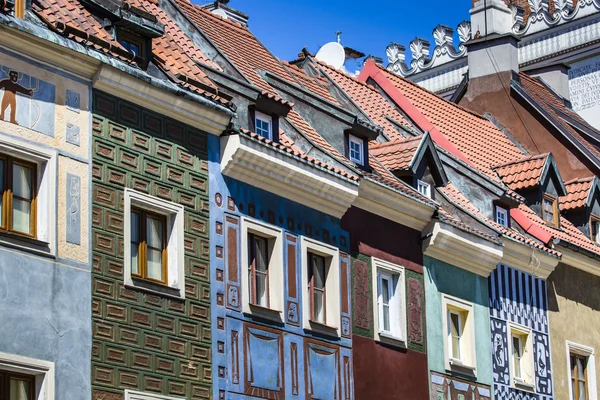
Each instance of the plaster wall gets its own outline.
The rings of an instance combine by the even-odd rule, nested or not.
[[[442,293],[457,297],[473,303],[474,307],[474,312],[477,371],[477,382],[488,385],[492,385],[491,343],[489,327],[488,288],[487,279],[430,257],[424,256],[424,265],[427,327],[428,363],[430,370],[442,373],[448,373],[445,366],[444,351],[444,345],[446,341],[446,332],[442,322]]]
[[[548,279],[548,294],[550,333],[552,345],[552,357],[554,376],[554,386],[556,399],[569,399],[569,392],[571,387],[569,373],[569,362],[567,358],[566,340],[595,349],[596,365],[600,360],[597,355],[600,350],[600,304],[600,277],[585,272],[560,262]],[[596,382],[600,382],[600,369],[596,366]]]

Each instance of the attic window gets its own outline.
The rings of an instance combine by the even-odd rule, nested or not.
[[[558,227],[559,210],[558,209],[558,201],[557,197],[552,195],[548,193],[544,193],[543,197],[542,206],[542,216],[544,221],[548,224],[553,226]]]
[[[600,217],[596,215],[592,214],[590,218],[590,236],[591,240],[597,244],[600,244]]]
[[[272,129],[273,131],[273,118],[263,113],[256,111],[255,114],[255,130],[257,134],[269,140],[273,140]]]
[[[505,227],[509,227],[509,223],[508,210],[502,207],[496,205],[495,210],[495,221],[499,224]]]
[[[364,166],[364,141],[352,135],[349,135],[349,145],[348,147],[349,157],[351,161]]]
[[[118,29],[118,41],[126,50],[140,58],[144,59],[146,51],[145,46],[146,43],[144,38],[134,33],[122,29]]]
[[[420,180],[417,180],[417,189],[419,193],[428,198],[431,198],[431,186],[430,184]]]

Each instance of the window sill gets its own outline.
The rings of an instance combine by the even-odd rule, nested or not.
[[[309,321],[309,326],[308,330],[324,335],[338,338],[339,336],[337,327],[330,326],[316,321],[310,320]]]
[[[464,364],[459,360],[454,359],[450,359],[449,361],[450,369],[451,372],[460,374],[466,376],[472,377],[476,377],[476,367],[469,366]]]
[[[53,254],[49,243],[31,237],[0,231],[0,245],[1,245],[47,257],[55,258],[55,255]]]
[[[389,345],[400,348],[405,349],[407,348],[407,345],[406,340],[386,332],[381,331],[377,333],[379,337],[377,341],[387,345]]]
[[[253,304],[248,304],[249,310],[245,310],[244,314],[248,316],[261,318],[275,322],[282,323],[283,321],[281,317],[282,312],[280,311]]]
[[[532,384],[526,383],[525,381],[521,381],[517,378],[513,378],[513,382],[515,390],[516,389],[521,390],[533,393],[535,393],[535,386]]]
[[[159,296],[171,298],[179,300],[184,300],[185,296],[181,294],[181,290],[170,287],[170,286],[158,284],[153,282],[145,281],[140,279],[132,278],[130,282],[126,282],[123,286],[129,289],[140,291],[157,295]]]

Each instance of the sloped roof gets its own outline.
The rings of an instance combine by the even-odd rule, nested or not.
[[[588,201],[592,187],[597,184],[597,177],[589,177],[587,178],[577,178],[565,183],[568,194],[565,196],[561,196],[559,200],[561,210],[566,211],[576,209],[587,206]]]
[[[376,65],[385,76],[410,102],[429,121],[469,160],[485,173],[492,174],[491,167],[500,164],[521,159],[524,155],[520,149],[502,132],[486,118],[449,101],[388,70],[380,65]]]
[[[513,190],[527,189],[539,185],[541,180],[545,165],[548,159],[548,153],[528,157],[502,165],[495,167],[494,169],[504,183]]]
[[[311,58],[321,71],[329,76],[373,121],[383,128],[386,135],[392,140],[401,139],[403,136],[399,134],[390,119],[401,125],[412,127],[412,123],[374,87],[362,82],[340,70]]]
[[[373,155],[388,169],[392,171],[409,169],[416,152],[420,145],[423,138],[423,136],[418,136],[416,137],[399,139],[385,143],[375,143],[369,144],[369,152]]]

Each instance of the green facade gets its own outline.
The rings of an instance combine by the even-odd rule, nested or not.
[[[492,371],[489,306],[488,293],[488,282],[486,278],[430,257],[424,256],[424,265],[427,326],[428,364],[430,370],[443,374],[447,374],[444,356],[444,344],[446,340],[446,332],[442,322],[442,293],[462,299],[473,303],[474,313],[477,371],[477,382],[488,385],[492,385]]]
[[[211,341],[209,267],[207,134],[101,92],[95,92],[93,98],[93,234],[92,306],[93,318],[92,379],[93,399],[123,399],[124,389],[156,393],[190,399],[211,398]],[[185,206],[185,300],[125,287],[123,274],[124,236],[124,191],[126,187]]]

